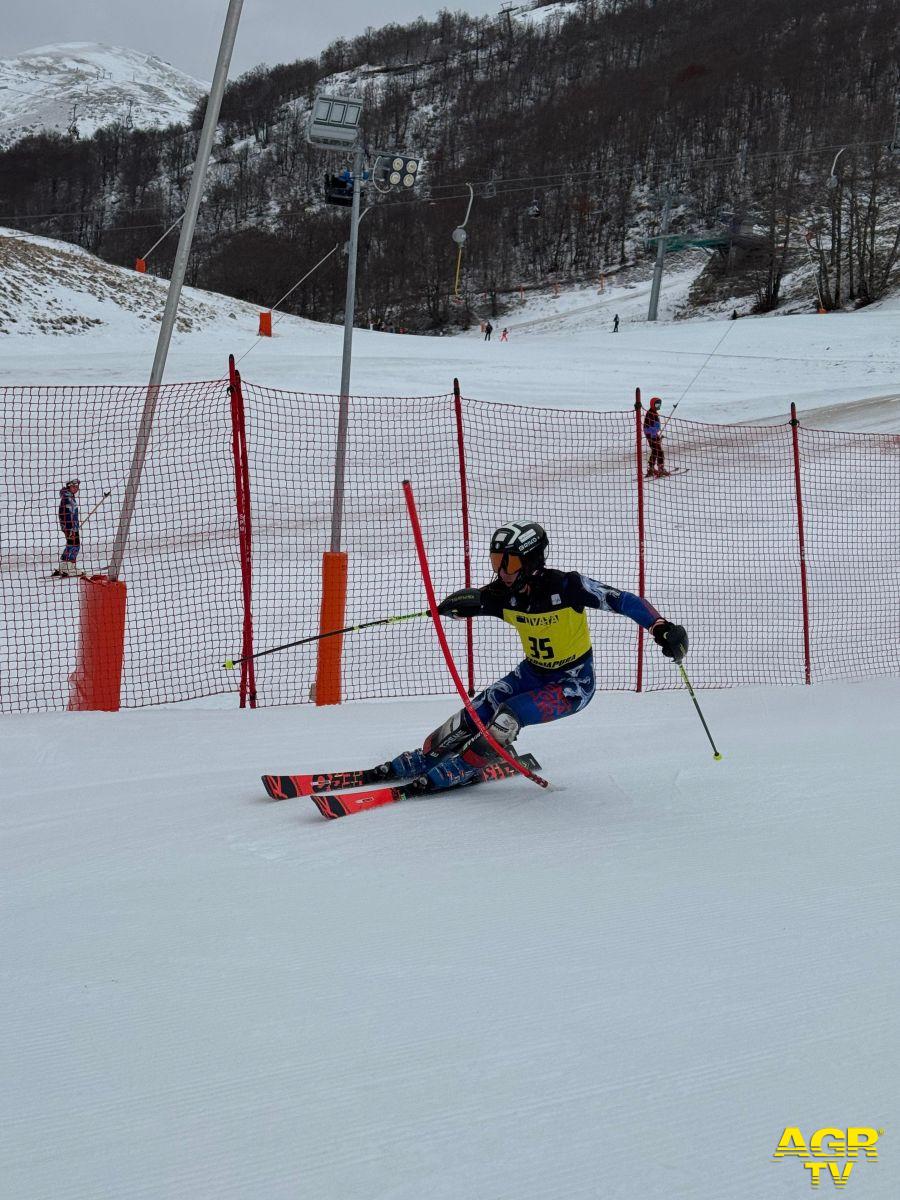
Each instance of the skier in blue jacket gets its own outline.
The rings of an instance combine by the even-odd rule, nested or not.
[[[551,721],[576,713],[588,705],[595,692],[592,647],[585,610],[590,607],[626,616],[649,631],[665,655],[680,663],[689,646],[685,629],[663,618],[649,602],[635,594],[605,585],[576,571],[563,572],[545,566],[549,537],[535,521],[502,525],[492,536],[489,553],[496,578],[485,587],[457,590],[439,604],[441,615],[462,619],[482,615],[496,616],[514,627],[522,642],[524,661],[472,699],[476,713],[500,746],[510,749],[523,726]],[[424,777],[430,787],[452,787],[466,782],[497,755],[463,708],[427,737],[421,749],[405,752],[383,766],[384,779]]]
[[[75,478],[66,482],[59,494],[58,521],[66,540],[66,545],[61,554],[59,563],[52,575],[61,577],[78,577],[84,574],[77,569],[76,563],[80,547],[80,517],[77,496],[81,482]]]

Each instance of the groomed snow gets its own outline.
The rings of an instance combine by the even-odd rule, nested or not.
[[[702,706],[725,758],[715,764],[686,693],[600,695],[582,715],[522,735],[554,784],[550,792],[513,780],[325,823],[310,801],[269,802],[258,783],[261,772],[366,765],[418,740],[453,707],[447,698],[317,710],[213,711],[182,707],[134,713],[3,717],[4,753],[0,1152],[2,1194],[18,1200],[574,1200],[800,1200],[811,1188],[800,1160],[771,1158],[784,1128],[862,1125],[884,1130],[878,1162],[857,1161],[845,1194],[867,1200],[896,1197],[900,975],[895,948],[900,906],[897,878],[900,679],[848,684],[703,693]]]

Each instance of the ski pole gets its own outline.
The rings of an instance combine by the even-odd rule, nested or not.
[[[111,489],[102,494],[101,498],[90,511],[84,519],[80,523],[80,529],[85,525],[99,508],[111,494]]]
[[[226,659],[222,665],[227,670],[231,670],[245,661],[250,661],[263,656],[340,634],[358,631],[364,629],[408,620],[431,615],[428,609],[407,614],[395,615],[302,638],[296,641],[278,646],[237,659]]]
[[[699,716],[702,724],[714,753],[714,758],[717,762],[722,759],[722,755],[717,749],[711,735],[695,695],[694,691],[688,678],[682,662],[678,660],[677,664],[681,673],[682,678],[687,688]]]
[[[672,410],[665,418],[661,425],[660,430],[660,436],[673,415],[679,404],[680,400],[673,405]]]

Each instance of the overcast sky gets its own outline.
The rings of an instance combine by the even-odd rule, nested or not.
[[[37,46],[77,41],[106,43],[154,54],[196,77],[208,81],[212,76],[228,0],[88,0],[40,0],[36,3],[5,3],[6,14],[0,24],[0,58],[10,58]],[[421,15],[432,18],[441,8],[478,14],[499,12],[501,0],[470,0],[460,3],[437,0],[382,0],[377,7],[366,0],[346,0],[339,4],[320,1],[311,5],[289,0],[245,0],[229,76],[234,77],[263,62],[270,65],[316,55],[336,37],[357,35],[370,25],[376,28],[391,22],[406,23]]]

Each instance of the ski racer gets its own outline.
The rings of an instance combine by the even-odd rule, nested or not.
[[[485,587],[464,589],[451,593],[438,607],[440,615],[461,619],[482,615],[495,616],[514,626],[521,639],[525,658],[513,670],[475,696],[472,703],[480,719],[501,747],[511,749],[521,727],[564,718],[585,708],[594,695],[593,655],[585,608],[601,609],[627,616],[649,631],[665,655],[680,663],[689,645],[684,627],[665,620],[653,606],[637,595],[602,584],[576,571],[565,572],[544,566],[549,542],[545,530],[535,522],[508,523],[495,531],[490,542],[490,559],[496,578]],[[423,790],[464,785],[488,763],[496,760],[496,754],[464,709],[450,717],[426,738],[421,749],[404,752],[380,768],[384,779],[422,779]]]

